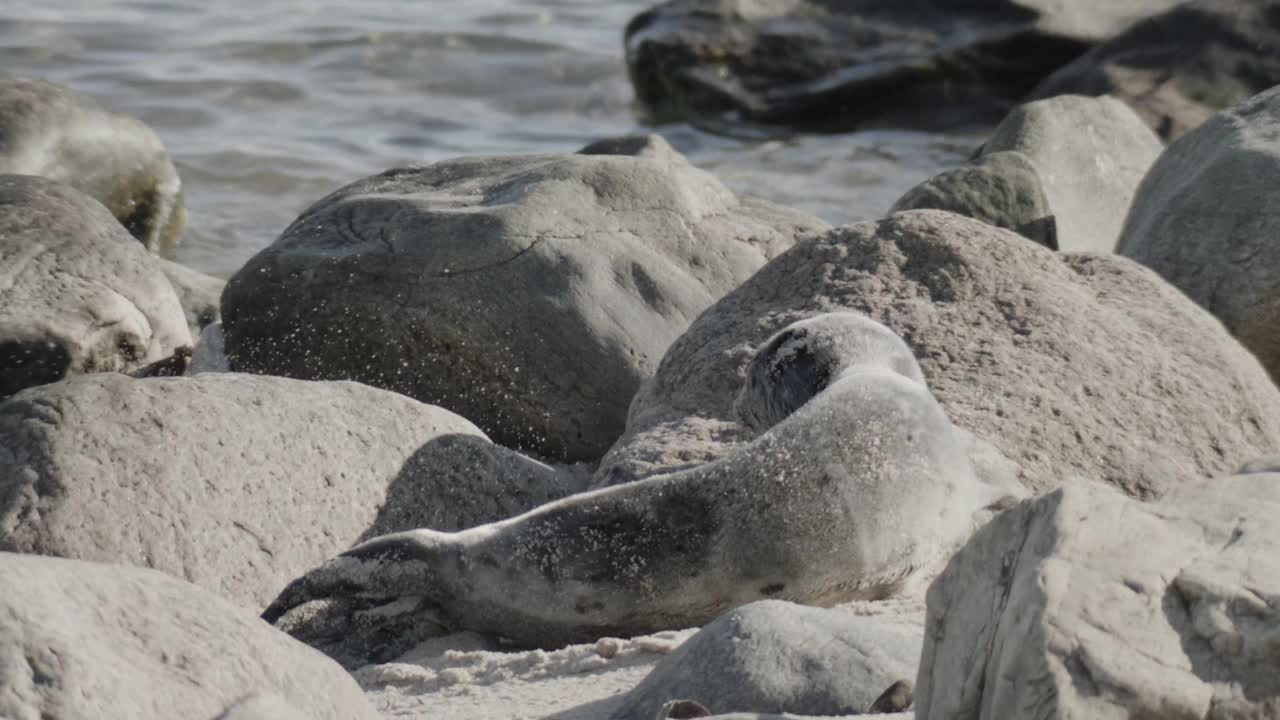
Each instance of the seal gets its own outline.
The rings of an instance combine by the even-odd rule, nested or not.
[[[376,601],[426,614],[447,628],[496,634],[524,646],[547,647],[703,624],[730,608],[766,597],[819,605],[890,595],[910,575],[968,536],[975,514],[994,499],[975,478],[960,439],[926,385],[907,347],[886,328],[862,316],[842,312],[790,325],[764,344],[753,364],[760,370],[744,389],[740,405],[764,431],[717,461],[681,471],[587,492],[549,503],[517,517],[455,533],[416,530],[383,536],[363,543],[291,583],[262,615],[295,635],[307,632],[285,616],[318,600],[333,599],[366,612]]]

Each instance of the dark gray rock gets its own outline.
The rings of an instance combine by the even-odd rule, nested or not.
[[[261,623],[253,614],[186,582],[146,569],[0,552],[0,576],[5,580],[0,598],[0,718],[24,718],[169,720],[176,713],[196,718],[253,717],[224,711],[251,695],[271,694],[313,720],[373,720],[377,716],[352,678],[331,660]]]
[[[656,137],[589,146],[587,154],[473,158],[389,171],[345,187],[309,209],[231,279],[221,299],[228,353],[234,369],[310,379],[353,379],[441,405],[474,421],[501,444],[531,449],[547,457],[572,461],[598,459],[622,431],[629,401],[669,343],[705,308],[791,244],[800,233],[826,227],[810,216],[738,197]]]
[[[71,185],[102,203],[122,225],[152,253],[171,255],[186,220],[181,193],[181,182],[165,148],[153,130],[135,118],[109,111],[88,96],[66,87],[38,80],[0,76],[0,173],[35,175]]]
[[[700,630],[666,658],[625,698],[611,716],[611,720],[649,720],[671,698],[694,698],[714,714],[734,712],[785,713],[822,716],[859,714],[867,710],[886,687],[901,677],[915,675],[924,628],[906,619],[862,616],[843,609],[823,609],[775,601],[762,601],[731,610]]]
[[[423,527],[453,530],[508,517],[578,489],[570,476],[492,444],[469,422],[442,409],[356,383],[313,383],[282,378],[228,374],[141,380],[113,374],[88,376],[26,391],[0,405],[0,549],[151,567],[181,577],[245,606],[261,608],[288,580],[367,535]]]
[[[1031,94],[1030,98],[1044,98],[1063,94],[1106,95],[1116,96],[1134,108],[1165,140],[1174,140],[1204,122],[1213,114],[1280,83],[1280,3],[1275,0],[1198,0],[1187,2],[1138,23],[1047,77]]]
[[[706,312],[669,349],[653,379],[644,385],[632,404],[627,432],[602,462],[594,482],[607,486],[692,467],[732,454],[757,436],[734,409],[755,350],[790,323],[844,309],[865,314],[901,335],[919,361],[929,385],[955,424],[992,444],[1018,468],[1018,478],[1034,491],[1045,491],[1076,475],[1106,481],[1137,497],[1156,497],[1178,483],[1230,471],[1242,462],[1280,447],[1280,394],[1257,361],[1215,319],[1147,269],[1119,256],[1053,252],[1010,232],[950,213],[918,210],[833,230],[780,256]]]
[[[1280,245],[1275,241],[1280,230],[1280,216],[1275,209],[1280,201],[1280,89],[1272,89],[1219,114],[1171,145],[1142,181],[1116,251],[1150,267],[1214,315],[1259,358],[1274,378],[1280,380]]]
[[[1049,0],[984,0],[960,3],[926,0],[887,3],[874,0],[671,0],[645,11],[631,21],[625,31],[626,58],[637,97],[656,120],[693,119],[715,124],[751,122],[811,130],[847,130],[867,123],[902,124],[935,128],[980,120],[993,122],[1045,77],[1099,41],[1112,36],[1136,20],[1171,7],[1176,0],[1077,1],[1068,3]]]
[[[97,201],[67,185],[28,175],[0,175],[0,400],[26,387],[57,381],[70,375],[98,372],[130,372],[157,362],[193,344],[178,300],[157,259],[149,255]]]
[[[1050,204],[1039,175],[1027,156],[1018,151],[1002,151],[980,155],[968,164],[944,172],[911,189],[890,208],[890,213],[916,209],[931,209],[944,210],[982,221],[991,225],[1011,230],[1051,249],[1057,250],[1056,224]]]

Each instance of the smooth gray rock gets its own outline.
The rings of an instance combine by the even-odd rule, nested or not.
[[[1180,4],[1167,11],[1139,22],[1049,76],[1030,94],[1033,99],[1065,94],[1110,95],[1127,102],[1166,141],[1174,140],[1203,123],[1213,114],[1280,83],[1280,3],[1275,0],[1199,0]]]
[[[356,644],[388,659],[396,656],[386,638],[411,645],[418,634],[468,630],[504,637],[519,645],[545,647],[701,625],[725,611],[764,597],[820,605],[898,595],[922,569],[935,565],[1008,499],[1009,489],[983,484],[971,471],[963,441],[928,390],[906,345],[881,325],[853,313],[831,313],[786,326],[757,351],[761,382],[743,387],[739,408],[769,407],[769,412],[749,412],[761,435],[705,465],[557,500],[508,520],[453,533],[418,530],[377,537],[329,561],[288,585],[263,616],[297,637],[327,649],[338,637],[346,664],[354,658],[344,650]]]
[[[879,617],[861,616],[842,608],[822,609],[775,601],[760,601],[731,610],[706,626],[664,659],[623,699],[610,720],[650,720],[668,699],[693,698],[714,714],[734,712],[785,713],[822,716],[859,714],[867,711],[886,687],[903,677],[914,677],[923,636],[923,626]]]
[[[71,185],[102,203],[122,225],[152,253],[171,255],[186,220],[180,179],[162,143],[153,130],[135,118],[107,110],[90,97],[66,87],[39,80],[0,76],[0,173],[35,175]]]
[[[215,720],[313,720],[298,710],[285,699],[274,693],[257,693],[246,697],[235,703]]]
[[[1280,229],[1280,216],[1274,209],[1280,200],[1280,89],[1272,89],[1219,114],[1171,145],[1142,182],[1116,251],[1150,267],[1214,315],[1261,360],[1274,379],[1280,378],[1280,244],[1275,241]]]
[[[311,720],[372,720],[377,717],[354,680],[329,659],[265,625],[251,613],[190,584],[152,570],[61,559],[0,553],[0,575],[4,580],[4,592],[0,593],[0,717],[15,719],[98,720],[102,718],[129,718],[133,720],[170,720],[176,714],[196,718],[215,718],[247,695],[271,693]],[[244,714],[222,716],[247,720]]]
[[[826,227],[810,216],[735,196],[711,175],[694,167],[659,138],[621,140],[612,150],[639,155],[598,154],[610,147],[594,143],[585,154],[469,158],[393,170],[349,185],[310,208],[228,282],[222,301],[227,348],[233,369],[309,379],[353,379],[441,405],[472,420],[503,445],[530,449],[555,460],[597,460],[622,431],[627,405],[640,381],[651,373],[666,346],[704,309],[807,231]]]
[[[1156,504],[1141,504],[1103,485],[1068,486],[1006,512],[974,536],[930,588],[924,650],[917,681],[916,717],[920,719],[1046,717],[1069,718],[1205,718],[1220,720],[1275,717],[1280,708],[1280,527],[1273,521],[1280,510],[1280,474],[1252,474],[1184,484]]]
[[[961,3],[936,0],[885,2],[874,0],[670,0],[641,13],[628,24],[624,36],[627,64],[638,99],[655,120],[692,120],[713,126],[756,123],[808,130],[845,131],[870,123],[938,128],[987,120],[993,122],[1048,74],[1139,19],[1172,7],[1178,0],[981,0]]]
[[[1002,121],[984,146],[983,153],[1020,152],[1029,159],[1041,181],[1054,220],[1057,249],[1067,251],[1113,252],[1139,183],[1164,149],[1162,142],[1134,111],[1118,100],[1107,97],[1061,96],[1022,105]]]
[[[1056,223],[1048,197],[1036,168],[1025,154],[1015,151],[1002,151],[981,155],[965,165],[945,171],[910,190],[891,207],[890,213],[916,209],[931,209],[944,210],[982,221],[991,225],[1011,230],[1051,249],[1058,249]]]
[[[57,381],[65,376],[97,372],[130,372],[170,356],[182,348],[190,349],[192,341],[179,301],[156,258],[149,255],[97,201],[67,185],[28,175],[0,175],[0,400],[26,387]]]
[[[427,526],[453,530],[508,517],[575,490],[569,476],[490,443],[471,423],[444,410],[356,383],[313,383],[282,378],[228,374],[141,380],[113,374],[88,376],[23,392],[0,405],[0,549],[151,567],[188,580],[244,606],[260,608],[292,578],[373,531],[380,533]]]
[[[168,260],[161,259],[159,263],[162,271],[168,279],[173,287],[183,308],[192,338],[198,338],[205,327],[220,320],[220,297],[226,281],[213,277]]]
[[[1187,480],[1218,475],[1280,446],[1280,393],[1248,351],[1235,342],[1215,319],[1147,269],[1119,256],[1052,252],[1008,231],[946,212],[916,210],[833,230],[780,256],[706,312],[669,349],[653,379],[644,385],[632,404],[627,432],[602,462],[594,483],[607,486],[696,466],[733,453],[756,436],[733,409],[755,350],[783,326],[840,309],[867,314],[903,337],[952,422],[988,442],[1018,466],[1018,479],[1040,493],[1075,475],[1106,481],[1137,497],[1152,498]]]

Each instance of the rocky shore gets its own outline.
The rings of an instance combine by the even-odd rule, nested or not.
[[[39,80],[0,76],[0,718],[378,718],[751,719],[890,715],[921,718],[1280,718],[1280,275],[1280,1],[869,3],[671,1],[641,13],[626,30],[625,50],[639,98],[656,118],[784,132],[992,121],[970,160],[911,189],[880,217],[843,226],[731,190],[655,134],[585,139],[578,153],[473,157],[389,169],[319,198],[227,282],[172,261],[185,218],[180,177],[152,129],[72,90]]]

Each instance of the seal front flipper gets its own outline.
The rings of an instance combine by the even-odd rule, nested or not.
[[[425,595],[434,574],[432,570],[442,544],[439,539],[445,534],[424,530],[416,530],[378,537],[358,545],[290,583],[260,616],[273,625],[291,610],[314,600],[338,598],[386,599]]]

